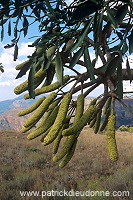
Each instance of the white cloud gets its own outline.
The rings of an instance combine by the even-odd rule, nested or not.
[[[29,43],[30,44],[32,43],[30,42],[26,43],[21,43],[19,49],[19,56],[27,56],[32,54],[35,48],[31,47],[28,47]]]
[[[31,55],[33,52],[34,48],[28,47],[28,44],[32,44],[31,43],[27,42],[29,43],[23,43],[19,44],[19,52],[18,59],[15,61],[13,61],[13,57],[14,49],[15,48],[5,49],[3,44],[1,42],[0,45],[0,51],[1,49],[0,57],[0,61],[4,67],[4,73],[0,73],[0,93],[5,95],[0,95],[0,101],[3,100],[10,98],[14,98],[15,95],[13,91],[15,87],[26,79],[26,77],[25,76],[20,79],[15,79],[16,75],[17,77],[18,72],[19,71],[15,70],[15,66],[26,60],[28,55]],[[2,92],[3,90],[3,94]],[[9,97],[8,95],[9,93]]]

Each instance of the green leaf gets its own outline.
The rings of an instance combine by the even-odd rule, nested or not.
[[[9,19],[3,19],[1,20],[0,21],[0,26],[1,26],[6,23],[6,21]]]
[[[51,61],[52,60],[54,55],[57,48],[57,46],[52,46],[46,51],[46,55],[49,61],[50,60]]]
[[[51,63],[48,69],[46,70],[46,80],[45,80],[45,83],[43,84],[43,86],[47,86],[47,85],[50,85],[52,82],[54,77],[54,74],[55,74],[55,64]],[[44,85],[45,84],[45,85]]]
[[[47,59],[43,67],[43,70],[47,70],[49,67],[51,63],[51,61]]]
[[[19,20],[19,17],[18,17],[15,24],[14,31],[14,38],[17,38],[17,34],[18,32],[17,28]]]
[[[78,40],[74,46],[72,47],[71,52],[72,52],[79,47],[82,43],[88,32],[92,22],[94,18],[93,16],[90,20],[89,19],[87,25],[83,28],[82,32],[78,39]]]
[[[57,78],[57,79],[60,83],[62,86],[63,82],[63,68],[61,56],[58,50],[56,57],[55,58],[55,70]]]
[[[133,52],[133,28],[129,37],[128,36],[129,44],[129,54],[132,54]]]
[[[132,78],[130,66],[128,59],[128,57],[126,61],[126,65],[129,81],[130,79],[130,84],[132,82]]]
[[[2,24],[1,36],[1,43],[3,41],[4,35],[4,28]]]
[[[45,57],[44,53],[42,56],[38,58],[39,64],[43,67],[44,67]]]
[[[25,75],[28,70],[30,69],[32,62],[30,59],[29,61],[24,64],[20,70],[20,71],[17,76],[16,79],[20,78],[24,75]]]
[[[109,49],[110,52],[119,52],[120,50],[120,44],[117,45]]]
[[[28,89],[30,98],[35,98],[34,84],[34,81],[35,69],[33,65],[32,66],[29,73],[28,80]]]
[[[118,27],[118,23],[116,18],[114,16],[114,12],[112,12],[112,11],[108,6],[107,8],[107,14],[109,19],[111,23],[111,25],[112,23],[114,27],[117,28]]]
[[[102,37],[102,29],[103,17],[103,13],[98,13],[96,12],[94,19],[93,28],[94,42],[94,50],[95,48],[96,60],[98,57],[99,51],[101,43]]]
[[[87,47],[85,47],[84,56],[84,60],[85,66],[87,69],[90,79],[94,82],[95,82],[94,69],[92,65],[90,57],[89,52]]]
[[[70,66],[68,67],[73,68],[74,67],[82,55],[84,50],[84,46],[82,46],[74,55],[72,58],[71,63],[70,61]]]
[[[23,26],[24,36],[25,37],[27,35],[29,23],[26,17],[24,16]]]
[[[16,43],[14,50],[14,61],[16,61],[18,56],[18,45]]]
[[[0,63],[0,70],[3,74],[4,70],[4,66],[3,68],[2,63]]]
[[[123,45],[121,51],[123,56],[128,50],[128,46],[126,42],[126,39]]]
[[[18,9],[21,4],[21,1],[19,0],[15,0],[15,8]]]
[[[110,60],[107,61],[106,64],[105,64],[101,67],[100,67],[96,70],[99,72],[105,73],[107,69],[111,64],[111,63],[114,59],[115,58],[112,54],[112,58],[111,56]]]
[[[128,11],[128,6],[129,5],[125,4],[121,6],[118,10],[115,17],[117,20],[119,25],[120,24],[121,24],[122,21],[125,17]]]
[[[120,99],[123,99],[123,81],[122,68],[122,64],[119,64],[117,70],[117,94]]]
[[[41,38],[36,39],[31,45],[27,45],[30,47],[32,47],[37,46]],[[31,39],[30,37],[29,39]],[[35,37],[35,36],[34,35],[34,37]]]
[[[72,16],[70,20],[67,24],[69,26],[71,26],[77,23],[83,19],[85,17],[90,15],[100,9],[99,5],[95,4],[94,2],[88,1],[83,1],[85,2],[81,2],[76,6],[77,8],[72,12]]]
[[[11,22],[9,20],[8,27],[8,35],[11,36]]]
[[[118,56],[114,57],[113,58],[108,65],[106,72],[106,75],[109,76],[113,75],[116,70],[117,69],[120,62],[121,62],[121,58],[119,54]]]

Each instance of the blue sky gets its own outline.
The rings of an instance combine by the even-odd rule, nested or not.
[[[6,33],[7,30],[5,30],[5,37],[3,41],[4,42],[0,42],[0,62],[4,67],[5,72],[4,73],[0,73],[0,101],[6,100],[8,99],[12,99],[17,97],[17,95],[15,95],[13,91],[16,86],[25,80],[26,80],[27,76],[24,76],[20,79],[15,79],[16,76],[18,72],[19,71],[15,70],[15,66],[22,62],[26,60],[28,55],[31,55],[34,49],[30,47],[27,45],[36,39],[27,39],[30,37],[39,35],[38,29],[36,25],[33,25],[29,28],[28,35],[24,38],[22,35],[21,39],[18,44],[19,46],[19,52],[17,61],[13,61],[13,54],[14,48],[8,49],[4,49],[4,45],[5,45],[9,43],[9,45],[12,38],[13,40],[13,37],[8,37]],[[103,91],[103,86],[100,86],[94,91],[89,95],[92,96],[96,96],[102,93]],[[124,83],[124,89],[129,90],[133,89],[133,84],[130,86],[129,80]],[[97,66],[101,66],[101,62],[99,60],[97,63]],[[77,69],[81,72],[83,72],[84,68],[79,68]],[[91,58],[95,57],[94,56],[93,52],[90,52]],[[72,73],[69,71],[71,70],[66,69],[68,70],[64,71],[68,74]],[[125,69],[125,62],[124,60],[123,66]],[[133,70],[133,64],[132,62],[131,67]],[[129,57],[133,59],[133,55]],[[70,2],[71,2],[71,0],[67,0]]]

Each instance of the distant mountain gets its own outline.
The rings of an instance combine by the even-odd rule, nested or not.
[[[20,95],[20,96],[14,99],[2,101],[0,101],[0,114],[4,113],[10,110],[10,109],[17,108],[26,108],[33,104],[36,100],[32,99],[26,99],[28,100],[23,99],[23,95]]]
[[[27,118],[29,115],[28,116],[18,117],[17,113],[25,108],[26,108],[32,105],[37,99],[31,99],[27,100],[23,99],[23,96],[18,96],[20,97],[11,100],[1,101],[0,104],[0,131],[1,129],[8,130],[15,130],[19,131],[22,127],[23,123]],[[117,100],[116,102],[116,108],[117,122],[116,124],[117,128],[122,125],[132,125],[133,127],[133,117]],[[133,99],[124,99],[123,101],[133,112]],[[85,101],[85,108],[87,108],[90,102],[93,98],[94,97],[87,97]],[[76,97],[73,98],[76,99]]]
[[[20,96],[14,99],[10,100],[0,101],[0,129],[8,130],[12,130],[19,131],[22,127],[24,121],[26,120],[29,115],[28,115],[21,117],[18,116],[17,113],[25,108],[26,108],[32,105],[37,99],[26,99],[28,100],[23,99],[23,95]]]

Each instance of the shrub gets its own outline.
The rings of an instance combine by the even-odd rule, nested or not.
[[[128,131],[133,131],[133,127],[132,127],[128,125],[123,125],[121,126],[120,126],[118,130],[123,131],[127,131],[130,132]]]

